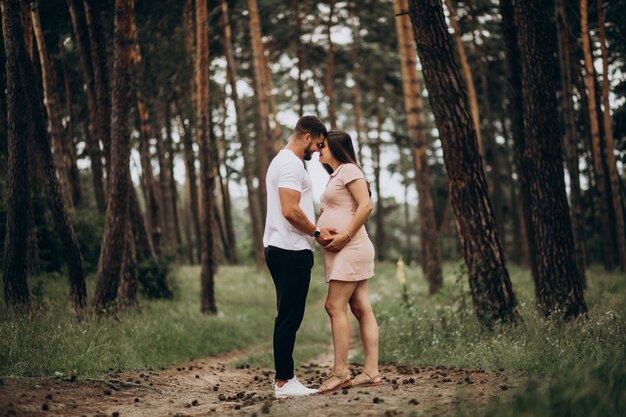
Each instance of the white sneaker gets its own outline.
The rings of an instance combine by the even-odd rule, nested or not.
[[[279,388],[278,385],[274,384],[274,390],[276,398],[281,398],[302,396],[306,396],[315,394],[319,391],[316,389],[311,389],[306,387],[296,379],[295,375],[292,379],[288,380],[286,384]]]

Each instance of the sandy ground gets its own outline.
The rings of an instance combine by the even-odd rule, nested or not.
[[[305,416],[312,415],[324,417],[338,416],[451,415],[457,407],[463,409],[483,407],[493,397],[507,397],[525,385],[527,381],[499,372],[488,373],[482,370],[434,367],[381,366],[384,384],[370,388],[357,388],[303,398],[275,399],[273,395],[273,370],[253,368],[234,369],[227,364],[247,356],[253,351],[239,351],[189,362],[168,369],[137,372],[111,372],[100,380],[78,380],[61,376],[50,378],[3,378],[0,383],[0,416],[208,416]],[[330,369],[332,358],[330,352],[300,366],[297,377],[308,386],[315,387],[322,383]],[[352,375],[361,371],[355,364]]]

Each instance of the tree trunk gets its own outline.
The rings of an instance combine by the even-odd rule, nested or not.
[[[264,81],[264,50],[261,38],[261,31],[257,4],[257,0],[247,0],[249,15],[249,28],[251,40],[252,58],[252,63],[254,79],[254,89],[255,93],[257,125],[256,138],[256,151],[257,173],[260,186],[258,188],[260,204],[263,216],[265,214],[266,206],[266,191],[264,186],[266,173],[269,163],[269,155],[268,151],[272,146],[272,138],[269,123],[269,99],[267,95],[267,88]]]
[[[134,238],[137,262],[152,258],[156,259],[157,256],[151,241],[148,235],[145,219],[141,212],[135,188],[131,185],[130,192],[129,212]]]
[[[517,31],[514,20],[514,12],[511,0],[500,0],[500,12],[502,16],[501,28],[503,33],[508,71],[509,97],[508,113],[511,121],[511,131],[514,144],[522,143],[524,135],[523,112],[523,104],[519,50],[517,43]],[[524,208],[529,206],[524,192],[520,192],[520,197],[513,202],[520,208],[517,219],[519,223],[520,251],[520,263],[527,266],[530,262],[532,272],[536,275],[536,268],[534,264],[534,260],[529,253],[534,251],[533,243],[528,237],[527,231],[530,225],[525,222],[528,217],[524,215]],[[515,164],[520,190],[524,187],[525,178],[520,175],[521,168],[519,154],[515,151]]]
[[[325,86],[326,93],[328,100],[328,116],[331,129],[336,129],[336,119],[334,99],[334,89],[333,85],[335,76],[334,71],[334,49],[331,37],[331,33],[333,22],[333,18],[335,6],[335,0],[329,0],[329,15],[326,24],[326,30],[328,41],[327,58],[326,63]]]
[[[602,234],[604,262],[605,269],[610,270],[614,269],[614,249],[611,242],[611,233],[608,209],[607,204],[607,191],[605,185],[605,172],[602,160],[600,131],[599,130],[599,121],[597,115],[597,107],[594,80],[593,59],[591,49],[589,36],[588,21],[587,0],[581,0],[580,12],[581,18],[581,35],[583,48],[585,68],[585,82],[587,91],[588,113],[592,144],[593,162],[596,181],[596,203],[599,213],[602,229]]]
[[[419,220],[422,271],[429,285],[429,291],[431,295],[439,290],[443,284],[442,267],[432,194],[430,186],[430,177],[427,158],[428,141],[426,135],[426,121],[424,113],[420,82],[416,64],[417,60],[410,19],[408,15],[402,13],[408,11],[408,0],[395,0],[394,9],[396,16],[396,29],[400,53],[403,85],[404,107],[407,115],[408,135],[411,142],[417,192],[419,196],[419,204],[418,208]]]
[[[201,226],[199,214],[199,203],[195,164],[195,156],[193,146],[193,140],[191,132],[191,127],[185,125],[183,120],[183,133],[182,138],[184,149],[184,159],[186,171],[186,175],[187,183],[186,188],[189,194],[188,204],[192,222],[191,227],[193,228],[195,239],[194,245],[198,254],[197,259],[201,258],[202,248],[202,244],[200,236],[200,228]]]
[[[98,113],[91,55],[88,42],[86,25],[81,13],[82,5],[78,0],[67,0],[69,10],[74,34],[75,42],[78,48],[81,68],[86,89],[88,114],[89,118],[88,131],[85,135],[85,146],[91,162],[91,167],[92,179],[97,208],[100,213],[104,214],[106,209],[105,196],[103,182],[103,170],[99,140],[101,134],[98,130]]]
[[[133,230],[129,222],[129,227],[126,227],[124,237],[125,241],[124,244],[126,248],[122,265],[120,281],[117,296],[118,301],[120,306],[127,308],[136,307],[138,304],[138,268],[135,243]]]
[[[304,89],[305,85],[303,77],[304,67],[304,51],[301,37],[303,32],[302,25],[303,18],[300,8],[300,1],[296,0],[292,0],[292,7],[294,11],[296,26],[296,55],[298,62],[298,114],[301,118],[304,114]],[[304,8],[306,14],[307,6],[307,1],[304,1]]]
[[[471,18],[473,27],[472,34],[472,38],[474,45],[474,53],[478,64],[482,94],[483,109],[485,117],[485,123],[483,139],[483,156],[486,164],[490,169],[487,176],[488,182],[488,189],[491,200],[493,204],[495,218],[499,233],[500,238],[506,254],[508,252],[507,247],[506,230],[505,226],[506,222],[504,209],[506,196],[506,193],[502,186],[500,156],[495,138],[493,113],[491,109],[491,98],[489,94],[492,90],[489,85],[488,70],[487,66],[488,62],[488,56],[485,48],[484,41],[480,34],[480,29],[476,17],[476,12],[472,8],[472,14]]]
[[[57,77],[49,57],[43,34],[38,8],[38,2],[31,2],[31,15],[33,26],[42,73],[44,99],[49,121],[54,153],[54,158],[62,193],[66,203],[69,207],[73,207],[74,203],[72,196],[70,181],[70,166],[69,155],[66,154],[66,147],[64,142],[68,140],[63,127],[61,111],[61,104],[57,88]]]
[[[27,86],[24,73],[31,69],[26,67],[31,65],[24,36],[24,28],[21,20],[19,0],[2,0],[2,26],[4,39],[6,74],[7,126],[6,219],[6,229],[4,239],[4,249],[3,276],[5,304],[13,310],[20,310],[29,305],[29,291],[27,282],[28,270],[28,243],[29,217],[33,217],[30,196],[29,163],[27,142],[33,137],[33,128],[30,122],[31,115],[34,111],[31,98],[22,90]]]
[[[155,250],[158,256],[162,253],[161,241],[163,234],[158,189],[152,167],[152,163],[150,149],[150,139],[152,135],[150,129],[148,111],[139,92],[137,94],[137,105],[140,127],[139,150],[141,164],[146,191],[146,207],[148,223],[148,227]]]
[[[173,220],[174,216],[171,202],[172,200],[169,173],[170,175],[168,160],[165,149],[165,142],[167,139],[163,137],[162,125],[157,125],[153,128],[156,132],[155,138],[156,140],[156,147],[157,159],[159,167],[159,179],[158,183],[159,189],[159,194],[161,198],[159,203],[162,210],[162,224],[164,240],[164,245],[171,250],[177,246]],[[155,111],[155,120],[161,120],[165,118],[165,114]]]
[[[413,25],[415,43],[422,66],[425,83],[442,142],[446,170],[448,174],[451,203],[455,213],[458,233],[468,273],[473,302],[477,316],[481,322],[488,326],[497,321],[514,322],[519,320],[516,300],[513,293],[500,242],[482,168],[475,127],[473,123],[462,78],[454,61],[452,44],[445,21],[442,5],[439,0],[411,0],[409,10]]]
[[[241,144],[241,151],[244,162],[243,171],[248,194],[248,207],[252,225],[253,241],[255,253],[255,259],[257,267],[262,268],[265,264],[263,241],[263,225],[262,212],[257,190],[254,185],[253,164],[250,152],[249,136],[244,124],[244,115],[242,110],[236,85],[237,81],[237,69],[232,50],[232,36],[226,0],[221,0],[221,8],[223,19],[223,44],[224,52],[227,62],[227,73],[228,81],[231,87],[231,99],[234,103],[238,136]]]
[[[134,10],[134,0],[115,0],[114,27],[114,59],[111,119],[111,140],[109,168],[108,194],[116,198],[108,198],[105,224],[94,299],[94,307],[98,310],[103,310],[116,300],[126,251],[131,249],[126,246],[126,230],[130,226],[129,217],[129,195],[131,184],[129,167],[130,147],[130,129],[128,116],[130,112],[131,104],[129,95],[130,87],[130,76],[132,72],[132,26]]]
[[[361,68],[358,56],[359,40],[359,28],[356,22],[355,4],[351,2],[350,7],[352,18],[351,30],[353,41],[350,52],[352,63],[352,76],[354,83],[353,92],[354,120],[354,124],[356,135],[355,139],[358,147],[357,152],[358,159],[362,167],[364,163],[363,156],[363,151],[364,143],[361,125],[362,115],[362,108],[360,86],[360,78]]]
[[[219,204],[216,205],[221,213],[223,226],[225,246],[225,255],[227,260],[232,264],[237,264],[238,260],[236,240],[233,223],[229,185],[229,171],[226,159],[226,154],[228,145],[226,135],[226,109],[224,109],[224,115],[221,128],[222,136],[221,141],[215,137],[211,139],[214,144],[213,152],[214,156],[215,185],[219,191],[217,194],[220,198]],[[227,175],[223,177],[220,168],[223,164]]]
[[[102,142],[105,159],[105,166],[107,173],[107,185],[110,174],[109,170],[111,131],[111,99],[109,95],[109,81],[107,67],[107,51],[104,32],[101,26],[100,6],[98,4],[97,0],[83,0],[83,3],[88,33],[94,79],[95,92],[97,103],[97,124],[98,140]],[[104,190],[109,190],[106,186]]]
[[[561,315],[566,318],[575,317],[588,311],[583,296],[581,276],[575,261],[575,251],[562,167],[562,151],[558,124],[554,123],[558,116],[554,69],[559,65],[556,61],[556,41],[550,20],[554,12],[554,5],[540,0],[520,0],[513,5],[521,66],[521,77],[523,101],[524,131],[523,141],[515,145],[519,155],[522,190],[526,197],[524,210],[527,220],[529,240],[534,241],[532,255],[536,269],[535,281],[537,302],[544,315]]]
[[[168,200],[164,203],[169,204],[172,217],[171,221],[173,229],[175,243],[178,248],[183,244],[182,239],[179,219],[178,202],[178,193],[177,184],[174,175],[174,151],[172,133],[171,108],[171,103],[166,99],[164,102],[164,115],[166,126],[165,125],[166,133],[164,146],[166,154],[165,157],[165,166],[166,176],[164,180],[168,189]]]
[[[575,119],[571,70],[571,55],[567,35],[568,25],[565,4],[565,0],[556,0],[556,11],[557,29],[560,63],[561,87],[562,93],[561,97],[564,123],[564,134],[562,139],[566,163],[570,181],[570,204],[572,228],[576,253],[576,260],[583,282],[583,286],[586,287],[586,263],[585,234],[584,230],[585,222],[582,209],[579,164],[579,159],[577,147],[578,138]]]
[[[210,138],[209,68],[209,48],[207,3],[203,0],[196,0],[196,42],[197,46],[195,71],[197,91],[197,139],[200,151],[200,173],[202,206],[201,211],[202,215],[201,238],[202,243],[201,262],[202,266],[201,273],[201,311],[206,314],[217,314],[214,290],[214,276],[217,266],[214,255],[215,251],[214,232],[215,223],[213,211],[214,202],[213,192],[214,188]]]
[[[381,138],[382,129],[382,125],[384,121],[380,102],[381,98],[381,85],[377,84],[375,92],[376,120],[376,137],[373,148],[374,170],[376,197],[376,210],[375,214],[376,228],[376,234],[375,236],[377,260],[381,261],[385,259],[385,241],[384,218],[384,204],[382,195],[381,178],[380,180],[381,168],[380,161],[381,157],[382,137]]]
[[[63,69],[65,89],[66,109],[68,120],[66,128],[66,135],[67,139],[64,143],[66,148],[65,152],[69,159],[68,163],[69,167],[69,177],[71,194],[74,206],[80,206],[82,202],[82,191],[80,183],[80,176],[77,164],[76,150],[74,140],[74,117],[72,109],[72,101],[70,83],[66,65],[64,63]]]
[[[596,0],[598,16],[600,41],[603,70],[602,97],[604,134],[608,169],[608,173],[615,219],[617,242],[617,250],[619,266],[622,273],[626,268],[626,230],[624,226],[624,217],[620,194],[619,175],[616,164],[613,133],[610,110],[609,95],[608,61],[606,41],[605,16],[605,7],[602,0]]]
[[[469,63],[462,40],[462,36],[458,22],[456,12],[451,0],[445,0],[446,6],[450,14],[450,19],[454,32],[453,37],[461,68],[467,91],[472,118],[476,134],[479,152],[483,155],[480,123],[480,119],[477,95]]]

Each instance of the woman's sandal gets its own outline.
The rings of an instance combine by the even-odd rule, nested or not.
[[[350,373],[349,372],[343,376],[340,376],[333,374],[318,388],[318,394],[324,394],[336,391],[343,388],[347,388],[351,386],[351,382],[352,382]],[[337,385],[331,385],[329,381],[338,381]]]
[[[377,386],[382,384],[382,378],[380,373],[373,376],[371,376],[365,372],[358,375],[353,379],[352,378],[350,387],[354,388],[357,387],[372,387]],[[363,382],[359,382],[360,379]]]

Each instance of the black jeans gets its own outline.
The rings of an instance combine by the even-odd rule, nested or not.
[[[313,264],[313,254],[311,250],[304,250],[294,251],[268,246],[265,250],[265,259],[275,285],[277,301],[277,315],[275,319],[273,338],[274,360],[277,380],[287,380],[293,378],[294,372],[293,352],[296,338],[296,333],[300,326],[304,315],[306,299],[308,292]]]

